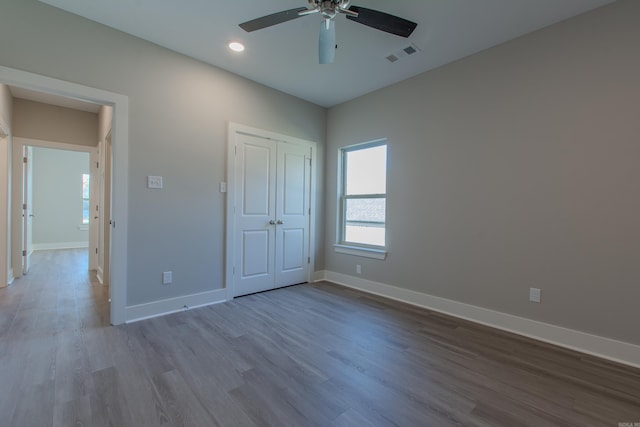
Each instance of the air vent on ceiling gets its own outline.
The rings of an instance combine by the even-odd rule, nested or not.
[[[409,56],[413,55],[421,51],[413,42],[411,44],[400,49],[385,56],[385,59],[392,63],[394,63]]]

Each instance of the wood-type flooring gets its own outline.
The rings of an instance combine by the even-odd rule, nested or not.
[[[297,286],[239,298],[234,301],[115,327],[109,326],[108,291],[87,270],[86,250],[35,252],[31,273],[0,292],[0,426],[279,426],[625,426],[640,422],[640,370],[592,357],[433,312],[326,283]]]

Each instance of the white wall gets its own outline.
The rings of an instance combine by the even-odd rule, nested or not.
[[[616,3],[531,34],[331,109],[328,116],[326,270],[356,276],[356,263],[363,265],[361,278],[640,345],[637,314],[640,297],[640,69],[640,1],[621,0]],[[388,257],[384,262],[335,253],[330,246],[335,243],[338,151],[341,146],[388,137]],[[528,303],[528,287],[542,288],[542,304]]]
[[[218,182],[225,180],[226,130],[230,121],[322,143],[325,139],[326,110],[322,108],[141,40],[32,0],[4,0],[0,17],[0,38],[12,42],[0,44],[0,60],[3,65],[129,96],[129,154],[130,176],[128,226],[129,233],[128,292],[127,305],[133,305],[223,288],[224,268],[224,194],[218,193]],[[164,190],[146,190],[146,175],[164,176]],[[161,272],[173,270],[174,285],[161,286]],[[318,253],[322,252],[322,239],[318,239]],[[319,216],[317,226],[322,229],[323,217]]]
[[[82,220],[82,174],[89,173],[89,153],[34,147],[32,159],[33,181],[33,228],[32,241],[34,249],[86,247],[89,241],[88,229],[81,230]]]
[[[11,263],[11,229],[10,225],[11,219],[10,199],[11,177],[11,148],[12,134],[11,130],[12,116],[12,109],[13,105],[11,93],[8,86],[0,83],[0,287],[5,287],[12,280]]]

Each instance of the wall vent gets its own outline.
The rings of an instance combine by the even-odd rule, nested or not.
[[[413,55],[421,51],[413,42],[411,44],[400,49],[385,56],[386,60],[392,63],[394,63],[409,56]]]

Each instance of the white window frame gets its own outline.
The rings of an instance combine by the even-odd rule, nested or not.
[[[346,241],[345,239],[347,222],[346,219],[346,210],[347,200],[352,199],[374,199],[387,198],[387,193],[377,194],[353,195],[349,197],[346,193],[346,185],[347,153],[382,146],[386,146],[388,152],[388,143],[386,139],[378,140],[344,147],[340,149],[339,154],[338,195],[337,242],[334,246],[335,252],[358,256],[384,260],[387,254],[386,248],[387,242],[386,228],[387,220],[387,209],[385,209],[385,246],[378,246]]]

